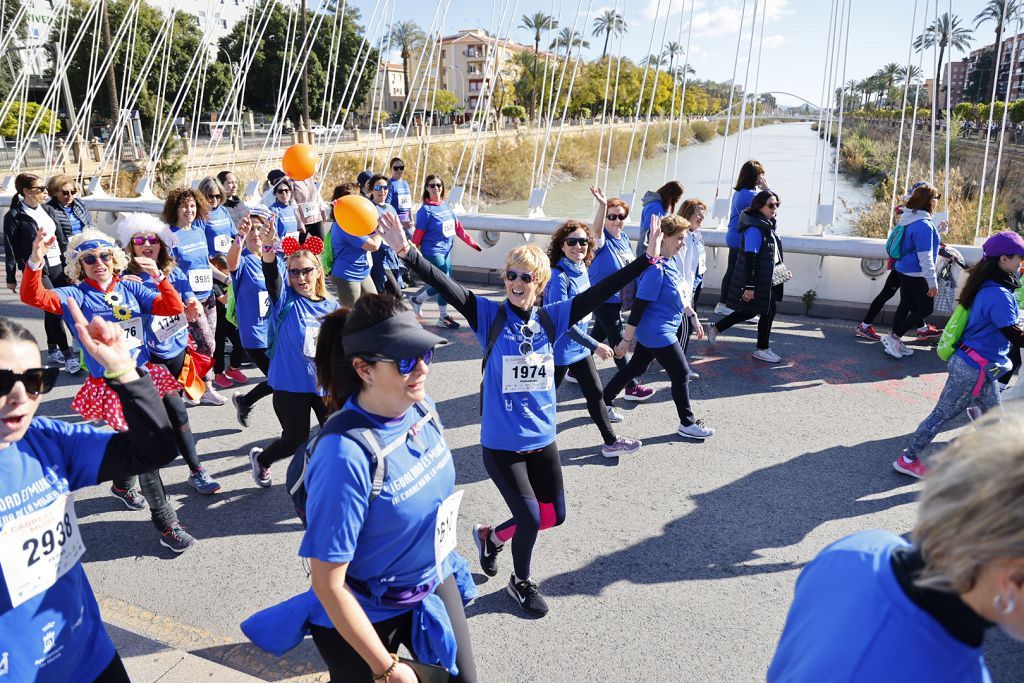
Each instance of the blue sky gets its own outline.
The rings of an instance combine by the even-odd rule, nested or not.
[[[761,32],[761,18],[767,11],[759,90],[787,91],[817,102],[822,89],[831,0],[759,0],[757,35]],[[533,43],[530,31],[516,28],[522,15],[542,11],[559,17],[561,26],[570,26],[577,15],[576,27],[592,42],[584,57],[599,57],[603,38],[590,36],[595,15],[614,7],[624,15],[629,28],[622,46],[624,54],[636,60],[647,53],[653,32],[655,46],[674,39],[685,45],[691,0],[518,0],[511,37],[521,43]],[[865,78],[887,62],[906,63],[915,0],[853,0],[846,80]],[[699,77],[728,82],[732,77],[743,0],[692,0],[695,4],[690,59]],[[491,29],[496,27],[503,5],[510,16],[515,0],[452,0],[443,29],[449,34],[459,29],[481,27]],[[426,30],[431,24],[437,4],[418,0],[390,0],[396,6],[396,20],[413,20]],[[973,18],[985,4],[984,0],[953,0],[954,14],[963,18],[963,24],[973,29]],[[754,0],[748,0],[736,82],[743,82]],[[995,41],[991,22],[976,29],[973,49]],[[921,31],[925,4],[929,6],[929,23],[935,15],[935,0],[919,0],[915,35]],[[372,13],[375,0],[355,0],[366,22]],[[752,90],[757,68],[757,47],[756,42],[748,80]],[[924,54],[924,72],[929,77],[934,71],[932,53]],[[950,0],[938,0],[939,14],[948,11]],[[796,104],[799,100],[778,96],[781,103]],[[614,36],[609,51],[618,51]],[[680,12],[685,12],[680,36]]]

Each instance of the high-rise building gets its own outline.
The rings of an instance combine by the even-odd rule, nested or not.
[[[964,99],[963,93],[966,82],[968,67],[968,62],[965,60],[953,62],[944,65],[943,73],[939,95],[942,107],[946,107],[946,98],[949,98],[950,106],[955,107],[960,101]]]
[[[472,115],[478,108],[485,105],[491,85],[490,80],[494,78],[493,89],[496,97],[502,98],[504,94],[510,95],[513,85],[518,78],[519,67],[513,58],[517,53],[531,52],[532,48],[514,42],[493,37],[481,29],[468,29],[442,38],[437,77],[443,88],[455,94],[460,108],[468,115]],[[492,99],[492,106],[498,101]]]

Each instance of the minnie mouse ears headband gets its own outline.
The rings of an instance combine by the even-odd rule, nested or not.
[[[308,251],[317,256],[320,256],[324,248],[324,241],[318,237],[312,236],[308,236],[301,245],[295,237],[287,237],[282,242],[282,249],[285,256],[289,256],[295,252],[303,250]]]

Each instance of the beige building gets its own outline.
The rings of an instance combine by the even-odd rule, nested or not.
[[[369,91],[363,104],[357,111],[359,118],[360,125],[368,125],[372,123],[371,118],[371,105],[379,112],[388,114],[389,118],[384,123],[397,121],[400,116],[406,95],[405,79],[402,64],[393,62],[382,62],[377,72],[374,82],[373,90]]]
[[[511,104],[514,84],[518,77],[520,68],[513,60],[515,54],[532,51],[531,47],[493,37],[481,29],[460,30],[457,34],[442,38],[437,77],[442,87],[457,95],[458,105],[470,117],[477,108],[485,105],[490,87],[489,82],[493,74],[497,74],[493,87],[495,91],[492,107],[504,100],[503,104]]]

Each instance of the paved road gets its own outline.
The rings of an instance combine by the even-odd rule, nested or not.
[[[526,619],[503,590],[512,559],[503,552],[499,577],[490,580],[477,571],[480,596],[467,610],[482,681],[750,681],[762,679],[782,626],[798,570],[824,545],[854,531],[878,526],[903,534],[911,529],[920,485],[894,473],[888,464],[935,402],[944,380],[943,365],[924,348],[903,362],[887,358],[878,345],[855,339],[845,321],[784,317],[777,321],[772,345],[785,361],[773,367],[751,359],[753,328],[732,329],[694,365],[703,377],[691,385],[698,415],[720,431],[704,445],[685,443],[673,435],[677,423],[664,374],[648,375],[658,392],[646,405],[625,405],[620,433],[644,439],[643,453],[617,463],[599,457],[599,437],[576,386],[562,386],[558,434],[566,480],[568,519],[562,527],[540,534],[533,570],[553,610],[544,620]],[[83,561],[119,644],[132,633],[266,680],[327,680],[309,641],[280,661],[247,647],[237,624],[255,610],[305,589],[309,580],[296,554],[301,532],[279,479],[269,491],[254,487],[243,455],[250,444],[266,444],[278,426],[268,400],[255,409],[253,427],[241,431],[229,406],[189,410],[203,460],[224,488],[216,497],[202,498],[184,484],[188,471],[180,459],[163,474],[182,521],[201,541],[179,558],[160,547],[147,514],[127,512],[99,486],[79,496],[78,511],[88,549]],[[468,329],[445,334],[456,342],[438,352],[427,384],[444,420],[464,495],[460,519],[460,552],[472,558],[471,525],[504,520],[504,508],[480,461],[478,415],[479,351]],[[1024,680],[1022,649],[997,633],[988,640],[989,665],[998,681]],[[41,408],[43,414],[73,419],[68,403],[77,387],[66,375]],[[0,314],[28,320],[42,339],[41,319],[1,293]],[[605,382],[614,371],[608,363],[600,370]],[[161,681],[187,680],[171,671]],[[939,436],[948,441],[963,424]]]

